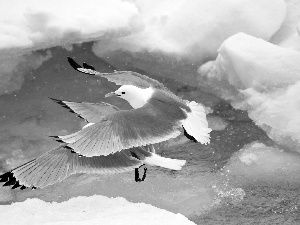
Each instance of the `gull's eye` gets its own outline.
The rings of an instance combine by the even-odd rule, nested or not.
[[[121,94],[125,94],[125,92],[121,92]]]

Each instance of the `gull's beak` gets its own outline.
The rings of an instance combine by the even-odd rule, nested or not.
[[[118,96],[120,96],[114,92],[112,92],[107,94],[106,93],[105,98],[109,97]]]

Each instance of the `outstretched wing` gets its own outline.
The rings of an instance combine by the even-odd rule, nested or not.
[[[163,84],[147,76],[139,74],[140,73],[129,71],[116,71],[112,73],[101,73],[97,71],[91,66],[85,63],[84,62],[82,67],[72,59],[73,58],[68,57],[68,61],[71,66],[76,70],[78,71],[86,74],[100,76],[105,78],[111,82],[113,82],[117,84],[118,85],[132,85],[136,86],[140,88],[149,88],[150,86],[154,87],[158,89],[168,90],[169,89],[165,88]]]
[[[149,152],[143,147],[130,149],[107,156],[84,157],[76,153],[70,148],[65,145],[62,145],[50,151],[37,158],[30,161],[0,176],[0,182],[5,182],[4,186],[12,186],[13,189],[20,187],[24,189],[28,187],[37,187],[42,188],[63,180],[69,176],[76,173],[85,173],[108,174],[120,173],[124,172],[131,171],[143,164],[142,160],[143,160],[153,154]]]
[[[58,136],[59,140],[66,143],[78,153],[88,157],[99,155],[108,155],[124,149],[158,143],[176,137],[181,133],[178,129],[181,125],[180,121],[186,117],[186,115],[180,108],[157,101],[155,106],[149,103],[142,107],[137,109],[119,111],[105,117],[99,122],[92,125],[72,134],[63,136]]]
[[[59,104],[68,109],[73,113],[77,114],[88,122],[91,123],[96,123],[100,121],[104,116],[112,114],[120,110],[119,109],[119,108],[113,105],[106,103],[102,102],[100,103],[76,102],[64,101],[51,98],[54,101]]]

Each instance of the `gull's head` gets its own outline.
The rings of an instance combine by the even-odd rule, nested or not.
[[[124,85],[114,92],[106,94],[105,97],[116,96],[121,98],[129,102],[130,105],[134,108],[139,108],[145,105],[147,102],[151,97],[154,91],[151,87],[144,89],[131,85]]]

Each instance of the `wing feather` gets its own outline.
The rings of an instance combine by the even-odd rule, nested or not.
[[[103,155],[105,156],[122,150],[145,145],[158,143],[173,138],[177,137],[181,132],[177,129],[181,126],[180,121],[185,115],[178,107],[164,106],[168,108],[167,113],[162,112],[155,107],[152,107],[152,104],[149,104],[137,109],[119,111],[113,114],[104,117],[101,121],[72,134],[64,136],[59,136],[60,140],[68,144],[69,147],[73,148],[75,152],[88,157],[99,155]],[[182,115],[172,115],[176,109],[180,110],[176,113]],[[97,138],[97,142],[93,141]]]
[[[20,170],[21,174],[20,174],[23,180],[20,179],[20,183],[25,184],[23,185],[28,186],[27,184],[31,183],[33,185],[31,186],[35,186],[33,184],[35,183],[35,179],[37,179],[37,175],[36,177],[35,174],[41,174],[41,172],[45,167],[45,166],[48,162],[49,164],[48,159],[51,163],[52,158],[48,155],[44,156],[46,157],[41,158],[41,160],[39,163],[35,163],[31,166],[26,168],[25,170],[21,171]]]
[[[53,162],[53,164],[51,165],[49,165],[48,170],[46,174],[47,179],[44,182],[43,179],[39,179],[41,180],[41,184],[46,183],[43,185],[47,186],[50,184],[54,183],[56,181],[60,181],[59,178],[63,173],[63,172],[61,169],[62,166],[66,164],[67,155],[59,155],[58,159],[57,157],[56,160],[58,162]],[[37,185],[34,186],[38,186],[38,183]]]
[[[61,156],[59,155],[53,155],[53,157],[49,157],[48,161],[44,159],[45,163],[45,165],[40,165],[37,169],[32,171],[32,173],[36,173],[38,175],[36,176],[27,176],[27,178],[29,178],[28,182],[32,183],[32,185],[36,187],[41,186],[41,187],[48,184],[49,182],[48,180],[51,175],[55,169],[57,165],[61,160]],[[29,179],[32,177],[33,177],[33,179]]]
[[[42,188],[60,181],[75,173],[86,173],[109,174],[131,171],[143,164],[142,160],[151,154],[143,147],[129,149],[106,156],[85,157],[76,153],[70,148],[65,145],[62,145],[50,151],[37,158],[30,161],[0,176],[0,182],[5,182],[5,185],[12,185],[14,188],[23,185],[26,187],[38,187]],[[139,159],[132,157],[130,152],[135,152],[135,154],[140,155]]]
[[[75,62],[75,60],[69,57],[68,56],[68,61],[71,66],[76,70],[82,73],[93,75],[100,76],[107,79],[108,81],[113,82],[118,85],[133,85],[142,88],[147,88],[151,86],[156,88],[159,89],[168,90],[163,84],[154,79],[147,77],[149,76],[138,74],[140,73],[129,71],[116,71],[112,73],[101,73],[97,71],[91,66],[87,65],[85,62],[83,66],[81,66]]]
[[[119,110],[119,108],[113,105],[106,103],[103,102],[99,103],[77,102],[64,101],[51,98],[52,100],[66,108],[70,110],[71,112],[76,114],[80,117],[84,119],[88,122],[91,123],[95,123],[99,121],[105,116],[114,113]]]

